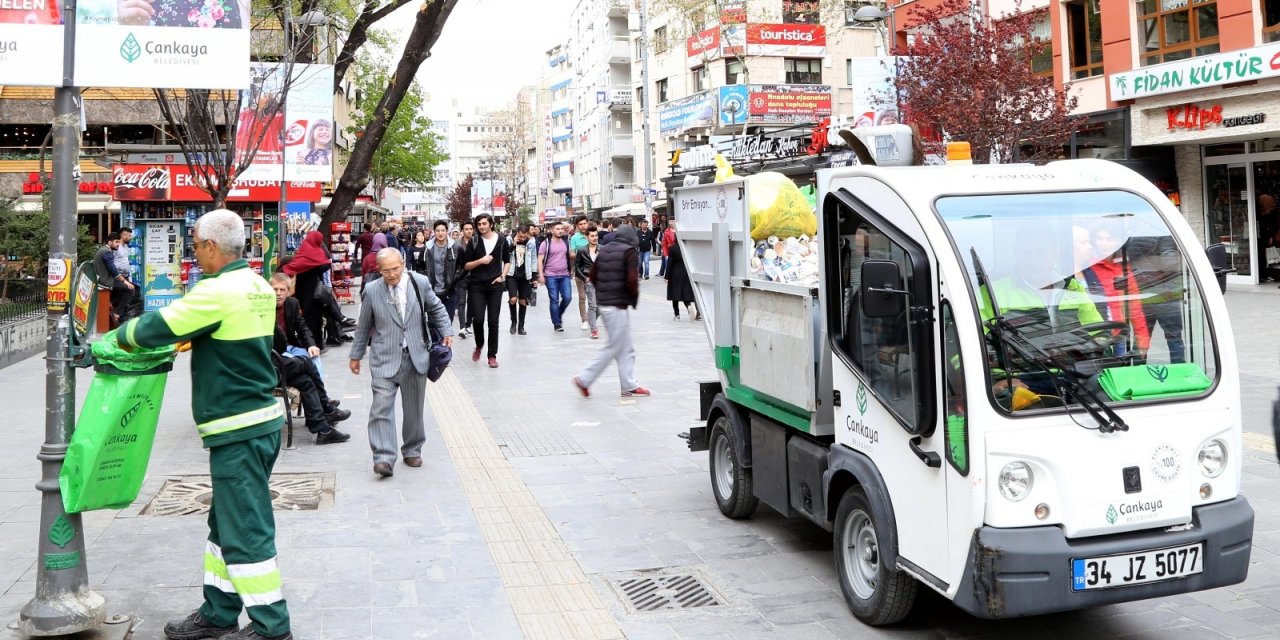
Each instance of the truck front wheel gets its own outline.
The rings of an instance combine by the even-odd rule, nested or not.
[[[885,563],[881,550],[894,542],[895,533],[874,519],[866,497],[861,488],[855,486],[844,493],[838,507],[834,532],[834,555],[842,591],[849,608],[860,621],[873,626],[892,624],[902,620],[910,611],[916,595],[917,584],[911,576]]]
[[[751,470],[740,465],[736,451],[736,435],[727,416],[721,415],[713,423],[709,439],[710,445],[709,450],[711,483],[719,509],[726,516],[733,519],[746,518],[753,514],[758,504],[758,498],[754,496]]]

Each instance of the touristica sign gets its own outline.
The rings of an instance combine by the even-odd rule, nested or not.
[[[1140,69],[1113,74],[1109,78],[1110,96],[1113,101],[1118,101],[1185,91],[1276,77],[1280,77],[1280,43],[1271,43],[1254,48],[1209,55],[1144,67]]]

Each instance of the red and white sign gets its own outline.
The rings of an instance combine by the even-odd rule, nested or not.
[[[112,194],[112,183],[109,181],[83,181],[78,184],[78,192],[82,194]],[[41,181],[39,173],[32,171],[22,185],[22,193],[25,195],[35,195],[43,193],[45,189],[43,182]],[[0,4],[4,1],[0,0]]]
[[[815,122],[832,115],[832,98],[831,87],[827,85],[750,85],[748,110],[750,122],[773,123],[804,123]]]
[[[197,179],[186,165],[138,165],[118,164],[113,166],[114,197],[118,201],[210,202],[211,198],[198,186]],[[226,199],[230,202],[277,202],[280,196],[279,181],[242,180],[234,184]],[[293,202],[319,202],[322,195],[321,183],[293,181],[287,185],[287,199]]]
[[[691,58],[706,53],[718,53],[720,45],[720,28],[718,25],[713,27],[692,36],[687,39],[687,55]]]
[[[826,39],[825,26],[809,24],[749,24],[747,28],[746,41],[747,55],[774,56],[807,56],[820,57],[826,55]]]

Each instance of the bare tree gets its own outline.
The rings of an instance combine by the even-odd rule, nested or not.
[[[374,155],[384,136],[391,121],[412,84],[418,70],[439,38],[448,19],[459,0],[425,0],[418,11],[413,28],[407,40],[401,57],[363,133],[356,142],[346,167],[336,186],[329,205],[322,218],[324,229],[332,222],[345,219],[353,207],[357,197],[367,185]]]
[[[514,107],[491,113],[488,120],[494,131],[482,139],[483,146],[489,150],[498,167],[496,175],[503,180],[506,203],[506,213],[513,217],[526,198],[525,189],[527,185],[528,163],[527,151],[531,144],[529,137],[532,110],[530,105],[518,102]]]

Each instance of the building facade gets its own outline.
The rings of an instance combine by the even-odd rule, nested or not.
[[[1272,237],[1280,217],[1274,203],[1280,196],[1280,33],[1280,4],[1274,0],[1153,0],[1138,3],[1119,0],[1053,1],[1047,8],[1052,28],[1055,80],[1069,84],[1090,124],[1075,155],[1115,158],[1166,166],[1165,177],[1151,177],[1170,194],[1205,244],[1225,243],[1236,272],[1229,279],[1245,284],[1280,275],[1269,263],[1280,267],[1280,254]]]
[[[630,4],[614,0],[579,0],[570,16],[569,56],[574,70],[571,91],[574,155],[574,204],[576,209],[594,214],[631,202],[633,195],[638,194],[634,168],[635,150],[632,115],[632,51],[627,18]]]

